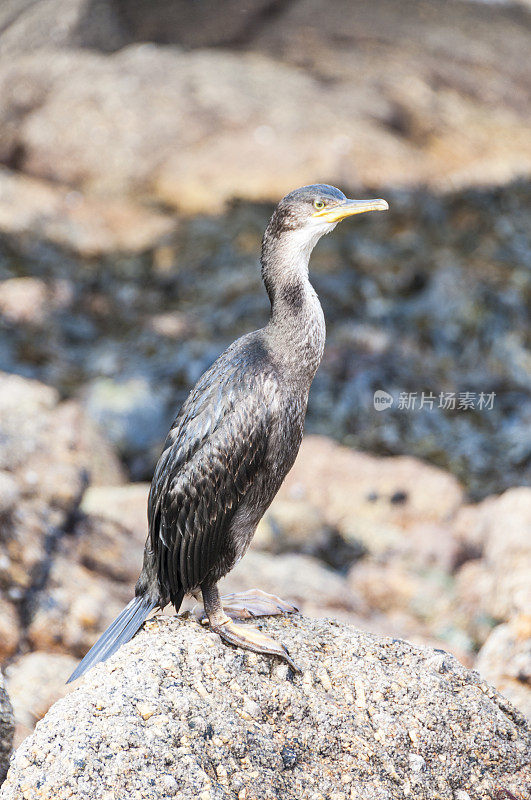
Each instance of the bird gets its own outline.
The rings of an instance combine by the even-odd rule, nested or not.
[[[298,669],[285,646],[253,626],[238,624],[237,620],[298,611],[292,604],[258,589],[221,598],[217,584],[245,554],[258,524],[294,463],[301,443],[310,387],[324,352],[326,321],[317,295],[309,279],[309,258],[318,240],[346,217],[389,208],[384,199],[352,200],[332,185],[316,184],[294,189],[279,201],[262,237],[261,274],[272,309],[266,326],[239,338],[226,349],[200,378],[175,417],[154,472],[148,499],[148,532],[140,575],[134,597],[85,656],[67,681],[74,681],[95,664],[108,658],[124,643],[131,639],[152,611],[172,603],[178,613],[185,595],[202,596],[205,620],[225,643],[285,660],[295,673]]]

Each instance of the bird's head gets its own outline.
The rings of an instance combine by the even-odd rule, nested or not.
[[[264,240],[271,242],[281,239],[297,245],[303,250],[311,251],[320,237],[333,230],[338,222],[348,217],[370,211],[387,210],[389,205],[384,199],[355,200],[349,199],[337,188],[324,184],[316,184],[299,188],[289,193],[279,202],[268,225]]]
[[[286,195],[278,204],[270,220],[263,237],[261,259],[263,280],[273,305],[276,293],[276,286],[280,283],[289,283],[294,284],[308,276],[308,266],[311,253],[318,240],[325,234],[333,230],[339,221],[351,216],[374,210],[388,210],[388,203],[383,199],[360,200],[351,200],[335,187],[323,184],[316,184],[297,189]]]

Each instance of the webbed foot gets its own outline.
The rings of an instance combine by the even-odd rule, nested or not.
[[[277,656],[284,660],[291,668],[295,672],[301,672],[300,668],[293,661],[286,647],[252,626],[237,625],[232,620],[227,617],[225,622],[217,623],[210,623],[211,629],[220,635],[221,638],[228,643],[258,653]]]
[[[198,615],[202,622],[208,621],[212,630],[220,635],[223,640],[230,644],[250,650],[257,653],[272,655],[282,658],[296,673],[301,671],[291,658],[285,646],[253,627],[234,624],[233,619],[248,619],[254,617],[297,612],[296,607],[277,597],[257,589],[246,592],[230,594],[221,599],[216,586],[202,587],[205,610],[202,617]]]

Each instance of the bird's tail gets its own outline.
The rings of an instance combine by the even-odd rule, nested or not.
[[[159,604],[158,600],[154,600],[148,595],[138,595],[129,603],[88,652],[68,679],[67,683],[76,680],[95,664],[108,658],[117,651],[120,646],[130,640],[140,627],[152,610]]]

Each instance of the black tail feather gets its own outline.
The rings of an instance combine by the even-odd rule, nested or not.
[[[108,658],[117,651],[120,646],[130,640],[145,620],[149,614],[159,603],[144,595],[135,597],[123,610],[84,657],[67,681],[69,683],[77,679],[95,664]]]

